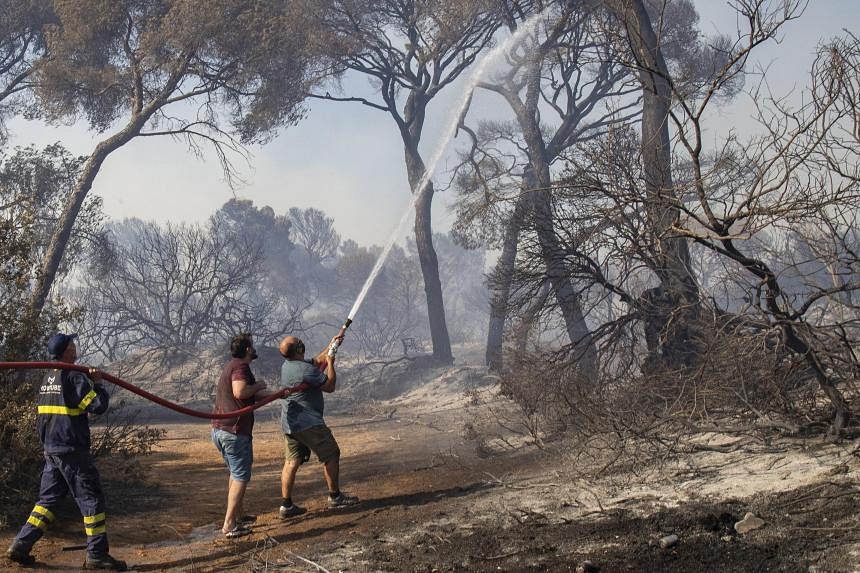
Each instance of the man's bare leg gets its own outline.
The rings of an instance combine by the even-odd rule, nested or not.
[[[327,484],[329,492],[332,493],[339,492],[339,456],[325,462],[323,469],[325,480]]]
[[[285,499],[291,499],[292,493],[294,486],[297,472],[301,464],[301,459],[287,459],[283,467],[281,479],[281,485],[282,497]]]
[[[222,529],[222,533],[227,533],[233,529],[237,524],[243,504],[243,499],[247,486],[247,482],[237,481],[230,477],[228,483],[228,491],[227,508],[224,523]]]

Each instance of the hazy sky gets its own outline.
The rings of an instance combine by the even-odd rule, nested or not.
[[[105,213],[114,218],[133,216],[145,219],[180,221],[203,221],[232,195],[253,200],[256,205],[269,205],[282,214],[291,206],[320,208],[335,219],[335,225],[342,236],[364,244],[385,242],[410,200],[399,135],[389,115],[357,104],[314,101],[305,120],[297,126],[284,130],[268,146],[252,148],[251,166],[241,169],[247,184],[232,191],[224,181],[215,157],[198,158],[181,143],[164,138],[139,138],[110,155],[91,191],[103,197]],[[768,75],[775,92],[780,93],[801,89],[808,81],[808,72],[817,44],[846,30],[860,32],[860,0],[811,0],[803,19],[791,23],[783,30],[783,41],[758,48],[757,61],[769,67]],[[77,154],[89,154],[100,137],[79,127],[56,127],[18,120],[11,122],[14,145],[62,143]],[[695,0],[701,16],[701,29],[706,33],[732,33],[738,28],[734,12],[724,0]],[[454,85],[446,96],[430,106],[422,147],[426,159],[435,148],[461,86]],[[735,127],[742,133],[751,127],[749,100],[743,95],[722,113],[714,131]],[[443,233],[450,227],[449,197],[440,192],[435,198],[434,229]],[[503,108],[493,98],[485,95],[473,103],[473,116],[498,115]],[[347,86],[364,85],[361,78],[345,82]],[[448,176],[441,172],[434,180],[445,182]]]

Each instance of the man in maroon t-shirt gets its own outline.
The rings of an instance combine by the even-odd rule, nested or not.
[[[251,533],[248,523],[242,521],[243,499],[251,474],[251,468],[253,460],[252,433],[255,415],[251,412],[234,418],[212,420],[212,433],[213,441],[227,464],[229,472],[227,507],[222,532],[229,538],[239,537]],[[253,404],[257,398],[262,398],[266,387],[265,383],[256,381],[249,365],[257,356],[251,335],[247,333],[241,333],[232,338],[230,347],[232,359],[224,366],[216,390],[215,413],[231,412]]]

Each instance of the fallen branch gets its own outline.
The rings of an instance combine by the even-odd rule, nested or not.
[[[499,560],[503,559],[522,553],[528,549],[526,548],[521,549],[510,552],[503,554],[487,557],[481,557],[482,560],[489,561]]]
[[[482,473],[490,477],[493,481],[492,483],[505,487],[505,485],[504,481],[489,472],[485,471],[482,471]]]
[[[560,485],[555,483],[540,483],[536,484],[528,484],[519,486],[510,484],[504,484],[504,487],[511,489],[518,490],[523,490],[535,488],[550,487],[560,487]]]
[[[743,440],[739,440],[730,444],[721,445],[717,445],[690,443],[688,446],[691,452],[707,452],[730,453],[736,452],[742,447],[748,444],[750,442]]]
[[[287,552],[302,561],[317,568],[317,570],[321,571],[324,573],[332,573],[326,569],[322,566],[312,561],[290,551]]]

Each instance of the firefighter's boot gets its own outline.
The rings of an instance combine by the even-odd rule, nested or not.
[[[84,564],[83,568],[89,570],[102,570],[127,571],[127,565],[125,561],[118,560],[106,553],[101,555],[91,556],[88,555]]]
[[[25,549],[24,546],[14,542],[6,551],[6,557],[10,560],[21,565],[31,565],[35,563],[35,557],[30,554],[28,549]]]

